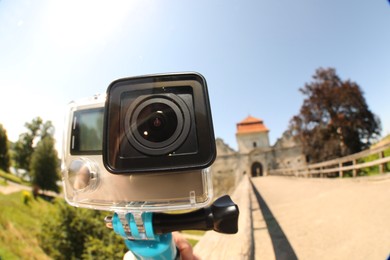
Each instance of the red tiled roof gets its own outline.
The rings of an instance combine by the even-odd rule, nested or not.
[[[270,130],[264,125],[263,120],[250,116],[249,116],[242,121],[238,123],[237,124],[237,134],[247,133],[260,132],[267,132]]]

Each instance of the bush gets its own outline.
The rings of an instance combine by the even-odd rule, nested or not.
[[[40,245],[46,253],[55,259],[115,259],[122,258],[127,250],[124,243],[123,239],[113,231],[107,228],[103,220],[106,214],[99,211],[77,208],[69,206],[63,201],[56,201],[56,210],[51,214],[46,216],[43,222],[41,234],[39,236]]]

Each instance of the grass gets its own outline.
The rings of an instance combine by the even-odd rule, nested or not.
[[[20,184],[22,183],[21,179],[16,176],[9,173],[3,172],[5,171],[0,170],[0,177],[1,177],[6,180],[7,180]]]
[[[194,239],[187,239],[191,246],[194,247],[199,241]]]
[[[187,231],[182,231],[182,233],[193,235],[199,236],[203,236],[204,235],[206,231],[190,230],[185,230]]]
[[[181,231],[181,233],[195,236],[199,236],[199,238],[203,236],[204,235],[206,231],[190,230],[184,230],[186,231]],[[187,238],[188,241],[191,245],[193,247],[200,241],[194,238],[196,237],[193,238]]]
[[[0,205],[1,209],[0,214],[0,259],[50,259],[39,246],[37,238],[37,235],[40,231],[41,222],[39,221],[42,215],[49,214],[53,208],[53,205],[41,199],[33,200],[35,199],[29,200],[28,204],[23,203],[26,196],[26,192],[19,192],[6,195],[0,193]]]
[[[0,260],[9,259],[11,260],[16,259],[51,259],[43,251],[40,247],[37,237],[40,232],[41,226],[41,218],[47,214],[51,214],[55,209],[55,205],[40,198],[36,200],[32,198],[31,193],[26,191],[23,191],[6,195],[0,193]],[[185,231],[183,232],[192,235],[200,236],[204,235],[205,231]],[[193,246],[197,245],[198,240],[189,237],[188,241]]]
[[[0,177],[8,181],[15,182],[13,183],[21,184],[29,186],[32,185],[28,182],[24,181],[20,178],[10,173],[4,172],[4,171],[0,169]]]
[[[0,178],[0,186],[8,186],[8,181],[6,179]]]

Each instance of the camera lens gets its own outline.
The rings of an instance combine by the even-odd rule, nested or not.
[[[141,96],[134,100],[127,110],[124,125],[126,136],[131,145],[138,151],[147,155],[164,155],[172,152],[182,145],[189,133],[191,124],[190,112],[186,104],[181,98],[174,94],[159,94],[157,95],[147,95]]]
[[[146,140],[153,142],[162,142],[168,140],[175,132],[177,128],[178,124],[178,119],[174,110],[169,106],[165,104],[161,103],[153,103],[143,108],[139,114],[137,120],[138,131],[140,135]]]

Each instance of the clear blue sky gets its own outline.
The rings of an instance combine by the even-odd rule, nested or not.
[[[57,142],[61,142],[63,120],[66,106],[69,101],[87,97],[97,93],[104,93],[110,82],[117,78],[156,73],[186,71],[198,71],[205,76],[209,87],[215,131],[216,135],[235,148],[236,123],[250,115],[263,119],[270,132],[271,145],[287,129],[289,121],[298,111],[304,99],[298,89],[309,81],[318,67],[334,67],[341,78],[353,80],[361,86],[370,109],[382,119],[383,135],[390,134],[390,6],[387,0],[366,1],[362,0],[321,0],[185,1],[180,0],[174,1],[54,1],[0,0],[0,122],[7,129],[9,138],[14,142],[24,130],[24,123],[38,116],[55,123]]]

